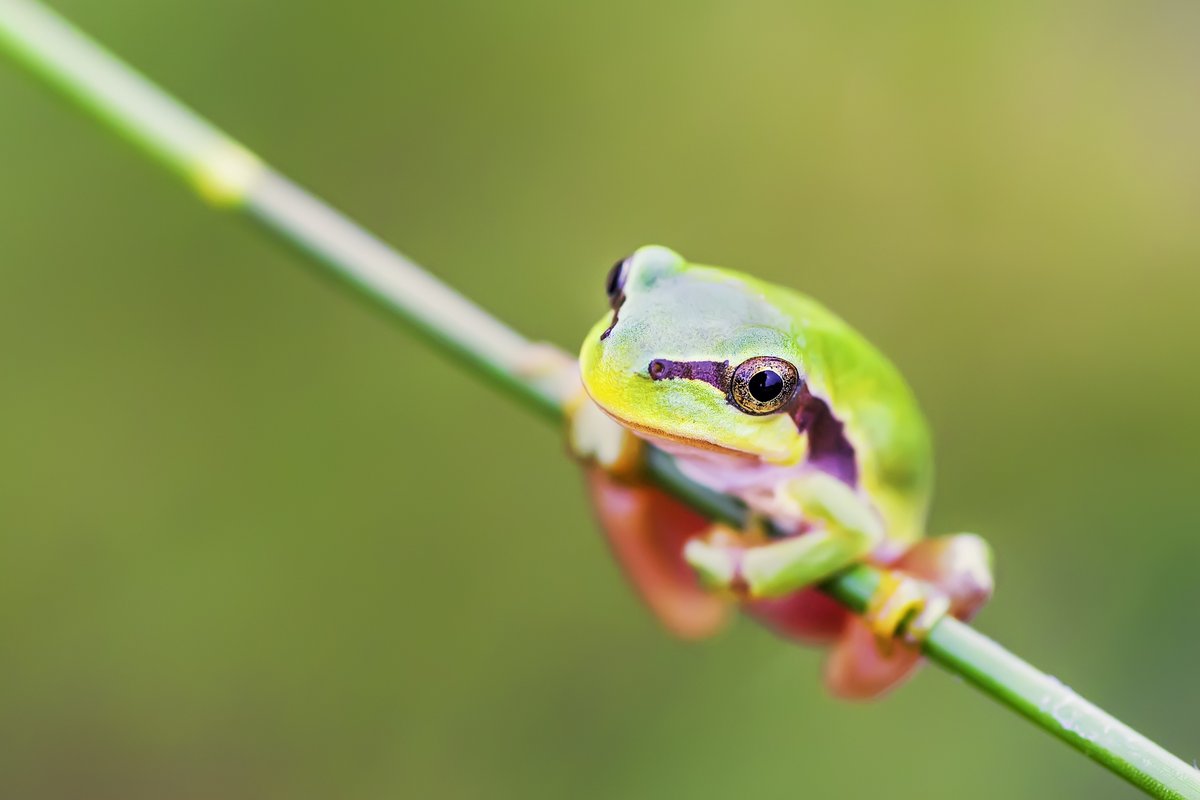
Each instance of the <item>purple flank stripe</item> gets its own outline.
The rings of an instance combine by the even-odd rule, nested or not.
[[[809,441],[809,451],[807,461],[815,467],[852,486],[857,485],[858,471],[854,448],[845,436],[844,424],[832,414],[827,404],[821,399],[810,394],[806,385],[801,388],[792,416],[798,430],[807,434]]]

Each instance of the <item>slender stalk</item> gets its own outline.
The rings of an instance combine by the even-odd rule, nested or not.
[[[272,170],[246,149],[131,69],[53,12],[33,0],[0,0],[0,47],[187,181],[200,195],[218,206],[240,209],[404,321],[447,354],[506,389],[550,419],[559,419],[569,386],[530,378],[526,367],[539,351],[528,341],[317,198]],[[1199,772],[965,624],[948,617],[935,626],[923,647],[931,659],[1155,797],[1200,800]],[[739,523],[746,511],[736,499],[703,488],[684,478],[668,455],[651,450],[648,467],[652,481],[712,518]],[[879,572],[859,565],[830,580],[822,589],[849,608],[861,613],[878,583]]]

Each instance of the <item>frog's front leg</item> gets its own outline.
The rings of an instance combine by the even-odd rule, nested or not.
[[[803,534],[762,544],[746,542],[722,534],[689,541],[684,556],[708,585],[742,593],[752,600],[780,597],[823,581],[851,564],[866,560],[885,538],[880,519],[866,501],[845,483],[819,472],[787,483],[780,490],[782,505],[812,528]],[[914,642],[951,608],[951,594],[933,583],[969,548],[924,548],[916,546],[902,557],[891,570],[884,572],[862,620],[884,656],[889,655],[893,638],[903,629],[910,642]]]
[[[684,556],[705,582],[711,586],[743,592],[752,599],[780,597],[824,580],[844,568],[867,557],[883,538],[882,524],[868,505],[846,484],[823,473],[813,473],[780,486],[777,499],[783,507],[811,528],[802,534],[761,544],[745,543],[724,535],[693,539],[685,549]]]

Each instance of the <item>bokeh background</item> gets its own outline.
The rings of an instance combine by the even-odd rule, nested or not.
[[[162,172],[6,63],[0,69],[0,796],[17,798],[772,797],[1134,797],[1135,791],[936,668],[876,705],[843,705],[822,693],[817,652],[786,646],[746,621],[708,644],[672,642],[640,609],[609,559],[556,433],[308,270],[245,222],[208,211]],[[940,467],[934,531],[979,530],[998,550],[1000,591],[978,626],[1190,760],[1200,755],[1197,613],[1200,344],[1200,10],[1194,3],[996,2],[322,2],[318,0],[56,0],[57,8],[257,150],[525,332],[573,347],[604,306],[602,279],[612,261],[650,240],[809,291],[842,312],[895,358],[915,386],[936,431]]]

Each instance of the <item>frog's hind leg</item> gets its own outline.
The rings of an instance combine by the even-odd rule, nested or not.
[[[716,633],[729,616],[732,601],[703,587],[691,566],[684,560],[683,549],[688,540],[711,528],[711,522],[656,488],[636,483],[625,483],[609,475],[603,468],[587,467],[587,479],[597,513],[612,550],[640,596],[667,629],[684,638],[697,639]]]
[[[825,665],[826,686],[836,695],[848,699],[869,699],[880,695],[901,682],[915,669],[920,659],[919,652],[906,646],[895,645],[887,654],[880,647],[876,634],[864,620],[855,616],[849,620],[841,636],[830,652]]]
[[[992,592],[991,555],[989,546],[979,537],[969,533],[920,540],[896,560],[886,565],[890,570],[920,581],[949,601],[949,613],[962,620],[969,620],[989,598]],[[881,648],[874,628],[865,619],[856,617],[849,621],[842,636],[831,652],[826,665],[826,682],[834,693],[844,697],[862,699],[878,696],[903,681],[920,663],[920,654],[915,647],[896,643],[890,648]]]
[[[743,607],[747,613],[778,635],[809,645],[823,645],[838,640],[852,615],[834,600],[816,589],[807,588],[783,597],[747,600]]]

